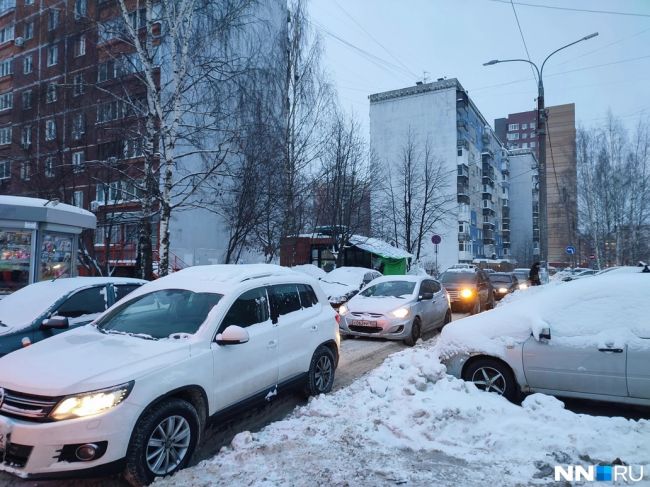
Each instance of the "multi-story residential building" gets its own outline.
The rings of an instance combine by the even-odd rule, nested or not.
[[[142,137],[145,87],[138,75],[142,68],[132,46],[120,39],[124,29],[124,18],[116,0],[0,0],[0,194],[23,195],[59,200],[93,211],[97,217],[97,230],[84,236],[84,255],[93,256],[101,266],[110,265],[114,274],[132,275],[135,271],[138,242],[143,219],[142,201],[144,150]],[[206,211],[199,216],[187,213],[173,221],[172,235],[184,235],[187,241],[176,240],[190,253],[209,242],[217,249],[223,249],[225,238],[215,213]],[[260,24],[274,36],[286,25],[286,5],[280,0],[272,0],[259,7]],[[140,35],[144,34],[144,10],[130,0],[125,4],[132,9],[128,20]],[[158,216],[152,216],[154,258],[158,247]],[[154,81],[164,90],[164,77],[159,68],[153,68]],[[153,27],[154,45],[163,42],[160,26],[158,22]],[[176,255],[171,255],[171,267],[186,265]]]
[[[510,176],[509,183],[510,199],[513,203],[510,208],[510,228],[512,256],[519,267],[530,267],[534,261],[539,260],[539,256],[538,179],[537,159],[532,149],[513,149],[508,152],[508,157],[510,164]]]
[[[575,112],[575,104],[556,105],[547,108],[546,169],[546,188],[548,231],[548,260],[551,265],[562,266],[567,265],[572,261],[565,251],[567,246],[576,244],[577,234],[577,163]],[[538,158],[539,138],[536,128],[536,110],[510,114],[507,118],[495,119],[495,130],[499,138],[511,149],[532,149]]]
[[[411,87],[370,95],[370,146],[382,166],[388,166],[398,161],[407,135],[412,137],[416,146],[429,143],[435,158],[442,164],[443,172],[450,175],[444,192],[451,194],[456,204],[451,216],[436,226],[433,231],[442,237],[437,256],[439,269],[443,270],[453,263],[471,262],[475,259],[506,259],[510,257],[509,194],[508,185],[509,165],[506,151],[492,129],[457,79],[440,79],[431,83],[419,83]],[[423,261],[431,262],[435,257],[429,235]]]

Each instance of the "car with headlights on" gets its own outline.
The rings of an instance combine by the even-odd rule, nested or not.
[[[452,309],[455,311],[468,312],[472,314],[476,314],[482,311],[493,308],[495,303],[495,298],[492,284],[487,276],[482,270],[478,268],[474,270],[449,269],[441,275],[440,281],[449,294]]]
[[[456,321],[444,329],[436,345],[449,374],[473,383],[480,389],[500,395],[514,401],[520,398],[521,393],[543,393],[557,396],[650,406],[650,322],[647,305],[650,294],[650,274],[638,269],[633,273],[610,273],[590,278],[540,287],[535,293],[524,293],[517,299],[498,307],[492,312]]]
[[[490,281],[493,287],[495,299],[500,301],[505,296],[519,289],[519,283],[517,277],[513,273],[499,272],[495,272],[488,275]]]
[[[257,401],[268,401],[284,390],[295,387],[313,395],[331,391],[339,353],[338,317],[314,278],[275,265],[216,265],[190,267],[142,286],[125,299],[112,306],[92,324],[72,330],[0,358],[0,469],[25,478],[94,476],[120,470],[132,485],[147,485],[157,477],[170,475],[188,464],[208,422],[248,408]]]
[[[117,277],[69,277],[37,282],[17,290],[0,301],[0,357],[28,345],[53,336],[63,331],[90,323],[110,306],[147,282],[143,280]]]
[[[377,337],[403,341],[410,346],[414,345],[422,334],[442,327],[451,321],[452,315],[447,293],[438,281],[428,276],[385,276],[374,280],[359,293],[338,309],[342,318],[339,325],[341,336],[356,336]]]

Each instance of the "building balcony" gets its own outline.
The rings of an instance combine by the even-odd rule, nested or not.
[[[471,239],[469,232],[465,231],[463,232],[459,232],[458,235],[458,241],[461,242],[470,241]]]
[[[468,128],[468,124],[466,120],[462,119],[458,119],[457,122],[457,127],[458,129],[467,130]]]
[[[494,245],[495,243],[495,241],[493,237],[484,236],[483,241],[484,245]]]
[[[483,162],[485,162],[487,160],[492,160],[494,157],[494,153],[491,148],[488,147],[483,150],[481,154],[482,156]]]
[[[487,185],[494,187],[495,185],[495,181],[488,172],[487,176],[485,173],[482,177],[482,183],[484,186]]]
[[[490,200],[484,199],[483,202],[482,207],[483,211],[483,215],[494,215],[495,213],[495,207],[494,203]]]
[[[458,258],[459,262],[469,262],[471,263],[473,261],[474,257],[473,253],[469,251],[459,251]]]
[[[496,223],[494,219],[489,217],[490,216],[484,216],[483,221],[483,228],[486,229],[490,230],[494,230]]]
[[[460,204],[469,205],[470,203],[470,198],[469,194],[465,193],[458,193],[457,196],[457,202]]]
[[[461,204],[458,208],[458,221],[461,222],[470,222],[471,220],[471,214],[469,205]]]

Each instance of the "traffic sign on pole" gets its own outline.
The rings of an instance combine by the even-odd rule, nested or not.
[[[434,234],[431,238],[432,243],[436,245],[440,244],[442,239],[440,235]]]
[[[567,255],[574,255],[576,252],[576,250],[574,246],[568,245],[565,250]]]

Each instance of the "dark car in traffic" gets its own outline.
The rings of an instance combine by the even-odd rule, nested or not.
[[[480,312],[494,307],[495,299],[493,287],[486,273],[480,269],[471,270],[449,269],[441,275],[440,280],[443,286],[448,292],[450,299],[452,311],[468,312],[472,314],[476,314]]]
[[[494,295],[496,300],[501,300],[505,296],[517,290],[519,286],[519,281],[514,273],[496,272],[489,275],[489,279],[494,289]]]

